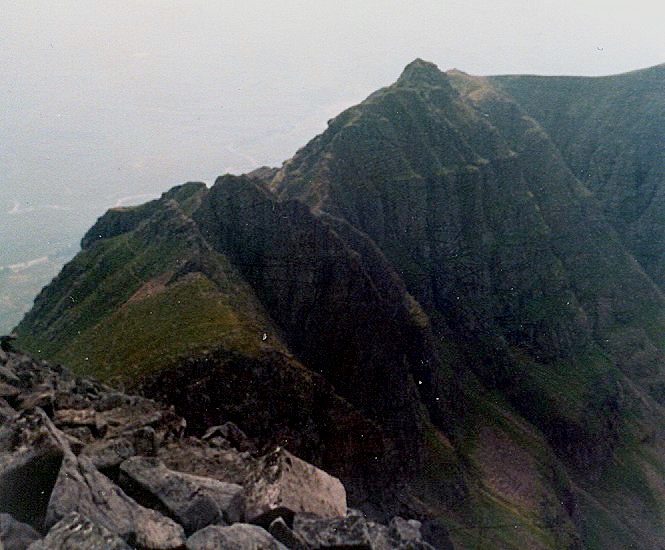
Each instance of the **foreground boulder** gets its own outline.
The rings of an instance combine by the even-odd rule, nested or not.
[[[114,438],[91,442],[82,449],[81,456],[87,456],[96,468],[102,470],[113,468],[119,466],[122,462],[135,455],[135,449],[131,442],[126,438],[122,437]]]
[[[344,517],[332,518],[321,518],[311,514],[304,513],[294,515],[293,530],[311,549],[336,549],[373,550],[366,520],[360,513],[351,513]]]
[[[223,449],[212,446],[205,442],[189,437],[182,440],[166,442],[157,450],[157,456],[170,469],[199,476],[212,478],[229,483],[243,484],[253,466],[253,459],[234,449]]]
[[[238,523],[228,527],[214,526],[209,526],[193,534],[187,541],[186,550],[218,550],[223,549],[246,550],[289,550],[266,531],[260,527],[248,524]]]
[[[51,494],[45,522],[46,528],[54,525],[72,512],[77,512],[120,536],[130,544],[143,549],[166,550],[177,549],[183,546],[185,540],[183,528],[158,512],[141,506],[128,496],[105,476],[96,470],[89,459],[85,457],[76,458],[70,451],[65,457],[56,483]]]
[[[291,550],[310,550],[310,546],[296,533],[288,526],[282,517],[277,517],[270,525],[268,531],[274,538],[286,546]]]
[[[289,522],[294,513],[307,512],[326,518],[345,516],[347,511],[346,494],[344,487],[338,479],[291,454],[282,448],[278,448],[260,459],[246,481],[245,508],[245,516],[248,521],[268,526],[277,516],[285,516]]]
[[[20,413],[0,427],[0,511],[11,514],[18,520],[40,529],[45,514],[51,490],[56,482],[61,463],[66,452],[70,452],[63,434],[57,430],[43,410],[38,408]]]
[[[10,515],[2,513],[0,516],[0,548],[7,550],[22,550],[29,546],[34,541],[39,539],[40,535],[29,525],[18,521]]]
[[[112,533],[104,527],[76,513],[71,513],[53,526],[45,538],[35,542],[27,550],[78,550],[82,549],[91,550],[131,550],[122,538]]]
[[[240,485],[222,482],[217,480],[169,470],[159,459],[144,457],[134,457],[127,460],[120,466],[121,473],[120,484],[139,501],[154,504],[181,524],[187,532],[197,531],[211,524],[228,524],[237,522],[242,519],[244,503],[243,496],[243,489]]]

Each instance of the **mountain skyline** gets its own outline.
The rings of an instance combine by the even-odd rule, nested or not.
[[[164,187],[177,183],[178,177],[174,173],[181,173],[180,181],[188,181],[195,174],[201,174],[201,162],[196,159],[198,154],[180,151],[182,165],[177,167],[172,161],[166,168],[153,164],[137,182],[135,173],[122,172],[111,182],[97,179],[101,174],[91,174],[91,168],[85,169],[93,178],[86,177],[88,184],[94,182],[95,188],[80,193],[80,176],[68,174],[74,164],[68,160],[54,169],[60,182],[72,181],[63,194],[60,183],[51,186],[51,178],[46,174],[34,174],[31,185],[25,186],[25,174],[21,175],[22,184],[8,182],[0,188],[0,197],[6,209],[5,215],[0,216],[0,239],[6,244],[0,252],[0,303],[3,307],[0,316],[0,332],[9,332],[29,308],[35,295],[78,250],[78,242],[85,231],[106,208],[136,203],[159,195]],[[248,172],[261,166],[280,163],[306,139],[321,128],[325,119],[335,115],[336,111],[354,103],[351,98],[329,105],[320,115],[308,114],[309,121],[286,141],[281,134],[274,134],[266,148],[272,150],[271,154],[262,153],[255,158],[248,157],[229,168],[232,173]],[[208,167],[204,170],[209,186],[218,173],[219,161],[209,158],[202,163]],[[254,129],[242,146],[242,150],[253,150]],[[5,179],[13,172],[19,175],[16,158],[9,166],[16,164],[15,168],[4,174]],[[39,167],[41,163],[36,158],[24,163]],[[60,155],[54,148],[48,158],[56,158]],[[361,90],[353,93],[358,100],[364,96]],[[662,65],[649,68],[653,71]]]
[[[354,505],[379,516],[417,510],[429,529],[443,528],[460,548],[474,546],[464,533],[489,515],[507,527],[491,536],[500,548],[656,548],[662,539],[665,395],[665,299],[662,288],[663,213],[661,156],[663,66],[602,78],[508,76],[476,77],[417,59],[406,66],[397,80],[341,113],[279,168],[264,168],[242,176],[221,175],[212,186],[190,181],[141,206],[113,208],[97,220],[82,240],[82,250],[41,293],[17,329],[20,345],[32,353],[174,404],[194,434],[217,422],[233,420],[252,436],[281,445],[342,478]]]
[[[262,165],[277,166],[312,136],[324,130],[326,121],[390,81],[401,68],[418,55],[433,60],[443,67],[459,67],[474,74],[613,74],[662,62],[665,58],[659,23],[665,16],[663,7],[645,0],[626,6],[618,2],[544,2],[536,7],[523,0],[500,6],[488,1],[469,3],[423,1],[406,9],[400,1],[322,4],[308,10],[301,1],[290,0],[272,8],[255,1],[240,6],[199,2],[161,4],[140,0],[129,8],[105,0],[91,6],[77,0],[68,0],[60,4],[5,2],[0,27],[0,68],[7,78],[0,88],[0,134],[7,137],[0,145],[0,243],[0,305],[0,331],[8,332],[28,308],[34,295],[77,250],[79,238],[101,213],[124,199],[135,195],[134,203],[156,197],[166,188],[191,179],[212,182],[219,174],[248,172]],[[19,271],[9,268],[46,257],[48,261]]]

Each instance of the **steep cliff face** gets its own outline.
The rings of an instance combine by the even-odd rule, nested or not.
[[[665,175],[662,168],[665,161],[665,105],[661,88],[665,79],[665,64],[620,75],[594,78],[572,77],[505,76],[491,78],[491,83],[511,96],[534,118],[543,126],[558,147],[575,176],[591,190],[600,203],[607,218],[621,235],[624,241],[646,271],[661,288],[665,288],[665,277],[663,252],[665,241],[665,225],[663,214],[665,210]]]
[[[605,336],[601,308],[617,313],[619,300],[614,299],[627,280],[636,281],[631,301],[621,300],[638,324],[653,320],[663,326],[662,297],[620,244],[583,187],[568,170],[544,132],[534,123],[525,121],[517,106],[498,121],[487,105],[469,100],[451,85],[451,79],[429,63],[414,61],[394,85],[380,91],[331,122],[328,129],[289,161],[273,181],[277,193],[284,198],[299,197],[317,210],[338,214],[374,240],[403,277],[408,288],[432,316],[443,321],[442,336],[453,333],[455,341],[464,343],[468,363],[481,378],[502,385],[517,408],[541,427],[564,453],[570,450],[574,461],[602,460],[611,452],[618,395],[612,363],[606,360],[597,342]],[[568,410],[561,402],[561,393],[576,391],[579,411]],[[594,421],[601,410],[610,423]]]
[[[659,276],[665,242],[658,241],[659,125],[645,120],[660,105],[656,87],[665,80],[660,69],[605,79],[477,78],[416,59],[395,82],[329,122],[329,127],[278,169],[262,168],[246,176],[222,176],[210,187],[187,183],[140,207],[110,211],[83,237],[82,251],[41,294],[17,330],[20,344],[28,350],[172,402],[197,434],[209,425],[230,419],[269,444],[280,444],[344,478],[356,503],[377,514],[405,509],[445,522],[459,547],[472,547],[485,536],[497,548],[657,548],[664,535],[665,417],[665,301]],[[592,105],[595,92],[606,108]],[[486,536],[485,524],[497,526]]]
[[[488,387],[500,388],[515,408],[541,429],[557,452],[577,470],[599,477],[615,455],[640,440],[658,437],[662,411],[664,303],[662,294],[622,240],[624,235],[609,221],[595,189],[578,180],[545,130],[510,96],[492,86],[494,80],[475,79],[457,72],[445,76],[430,64],[416,60],[395,84],[377,92],[329,123],[329,128],[288,161],[274,179],[272,186],[281,198],[299,198],[316,210],[342,217],[375,241],[435,323],[435,333],[443,340],[452,338],[469,366]],[[660,457],[659,444],[645,452]],[[651,494],[659,494],[657,486],[651,484]],[[648,93],[639,101],[649,104]]]
[[[304,363],[330,381],[339,393],[372,418],[378,418],[415,464],[421,461],[420,392],[436,420],[443,422],[448,412],[443,407],[450,390],[438,378],[438,358],[434,349],[428,319],[419,306],[406,292],[393,270],[369,242],[347,235],[346,239],[323,220],[312,214],[304,204],[294,201],[279,202],[264,189],[248,179],[226,176],[218,180],[195,215],[197,223],[212,246],[227,256],[242,273],[272,317],[281,328],[289,348]]]
[[[383,492],[406,482],[420,471],[424,462],[423,423],[429,416],[437,425],[451,430],[455,416],[450,397],[455,386],[441,375],[428,318],[375,245],[342,221],[318,218],[302,202],[278,202],[257,179],[225,176],[209,190],[194,183],[175,188],[156,201],[129,211],[112,211],[101,218],[84,240],[84,250],[38,298],[34,309],[16,329],[23,346],[109,380],[143,390],[177,405],[189,419],[193,430],[231,417],[267,442],[281,444],[343,476],[359,502],[372,498],[380,509]]]
[[[593,189],[589,190],[575,179],[546,133],[513,99],[500,91],[491,89],[486,79],[473,78],[459,73],[453,78],[459,88],[464,90],[465,98],[488,116],[507,138],[522,160],[523,172],[530,181],[542,212],[551,228],[553,246],[571,280],[597,343],[622,371],[641,383],[652,398],[659,399],[658,392],[653,390],[662,380],[662,360],[664,349],[660,329],[653,330],[654,326],[663,327],[663,293],[648,275],[649,269],[630,254],[630,242],[627,247],[623,235],[608,223],[602,195]],[[620,216],[621,212],[609,207],[612,217]],[[570,200],[571,191],[578,201]]]

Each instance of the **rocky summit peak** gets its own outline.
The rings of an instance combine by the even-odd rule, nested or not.
[[[447,84],[447,76],[440,70],[436,64],[417,58],[406,66],[399,78],[398,82],[417,85],[423,83],[431,85],[438,85]]]

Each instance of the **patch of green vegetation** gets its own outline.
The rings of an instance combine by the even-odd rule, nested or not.
[[[253,354],[264,332],[272,335],[270,346],[282,347],[281,340],[249,288],[222,255],[202,248],[196,234],[176,216],[166,212],[170,225],[154,227],[149,224],[161,223],[160,219],[151,219],[133,231],[98,241],[78,254],[40,295],[32,312],[17,329],[20,347],[46,359],[62,362],[78,372],[93,374],[106,381],[118,380],[137,383],[140,377],[163,366],[170,366],[179,358],[220,345],[244,354]],[[186,200],[195,200],[205,188],[201,185],[192,184],[168,192]]]
[[[423,490],[442,497],[442,501],[462,500],[465,484],[460,466],[459,459],[454,448],[438,430],[424,417],[423,423],[424,427],[424,448],[425,452],[424,463],[419,484]]]
[[[516,508],[488,493],[481,492],[478,499],[476,512],[477,522],[474,533],[470,534],[474,545],[470,547],[488,550],[496,548],[516,549],[531,548],[560,548],[560,540],[551,530],[543,527],[535,516],[525,515]]]
[[[31,327],[31,318],[27,317],[18,327],[19,342],[24,348],[47,358],[51,358],[74,338],[82,334],[122,304],[148,280],[160,274],[176,271],[184,251],[174,242],[164,241],[148,247],[132,234],[124,234],[97,243],[94,247],[83,251],[74,258],[47,289],[40,294],[32,314],[38,313],[37,323]]]
[[[575,538],[574,529],[570,523],[564,523],[549,525],[536,514],[526,514],[509,503],[497,498],[482,487],[474,487],[468,501],[472,512],[462,517],[452,514],[442,516],[455,547],[491,550],[498,548],[509,550],[521,550],[525,548],[558,550],[567,547]]]
[[[609,374],[613,372],[617,373],[605,355],[593,346],[582,352],[578,357],[559,360],[546,364],[533,361],[524,364],[525,379],[536,388],[538,392],[557,403],[557,409],[565,411],[572,417],[582,418],[590,403],[599,402],[607,395],[609,390],[607,382]]]
[[[606,496],[605,500],[610,507],[621,501],[626,503],[632,500],[640,503],[643,515],[651,515],[655,522],[663,518],[663,500],[657,498],[647,478],[639,455],[640,451],[625,445],[618,448],[612,461],[604,470],[599,481],[596,485],[595,489]]]
[[[519,414],[496,392],[488,393],[478,387],[473,397],[474,407],[463,420],[464,432],[452,445],[432,426],[425,422],[425,465],[417,486],[425,498],[426,504],[438,514],[448,529],[452,540],[459,548],[495,548],[516,549],[531,548],[556,549],[569,547],[575,539],[575,528],[563,509],[558,494],[561,487],[555,486],[556,482],[566,486],[566,479],[551,479],[550,464],[563,477],[560,464],[537,430],[520,418]],[[482,484],[477,452],[479,426],[489,427],[504,433],[518,446],[531,455],[542,472],[544,499],[536,508],[525,508],[523,504],[506,500],[504,496],[495,495],[490,488]]]
[[[211,281],[200,274],[193,274],[152,295],[126,304],[116,311],[72,340],[70,344],[55,355],[55,359],[69,365],[75,371],[94,375],[105,381],[119,380],[135,383],[147,374],[174,364],[179,358],[207,350],[219,345],[250,356],[257,353],[265,327],[237,311],[226,296],[222,295]]]

